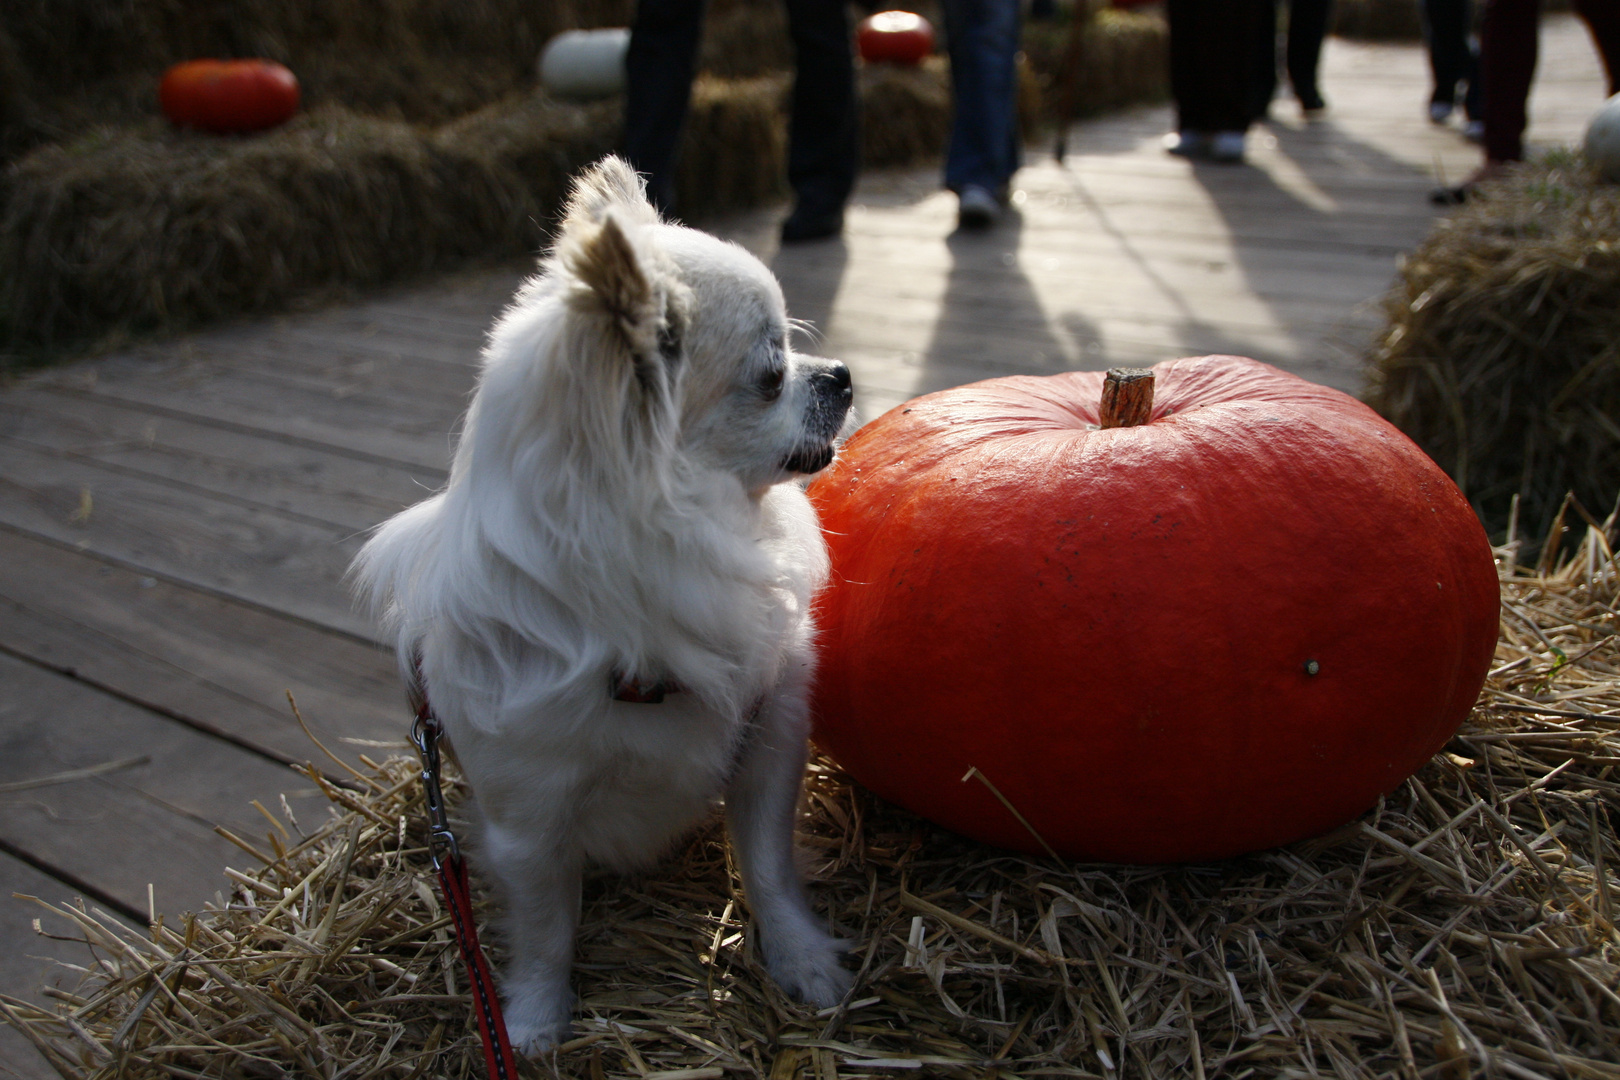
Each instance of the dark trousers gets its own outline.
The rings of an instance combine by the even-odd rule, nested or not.
[[[1288,76],[1297,97],[1303,102],[1319,100],[1318,69],[1321,52],[1331,15],[1332,5],[1331,0],[1290,0],[1289,23],[1285,53]]]
[[[1166,0],[1170,37],[1170,80],[1177,111],[1177,129],[1196,132],[1245,131],[1253,118],[1256,93],[1254,69],[1255,52],[1272,0]]]
[[[1473,0],[1422,0],[1424,28],[1434,85],[1431,103],[1454,104],[1458,83],[1466,83],[1465,112],[1470,119],[1482,119],[1482,81],[1479,76],[1479,55],[1470,41]]]
[[[1331,14],[1332,0],[1288,0],[1289,17],[1284,54],[1288,79],[1296,97],[1304,106],[1314,108],[1321,102],[1318,74],[1320,56]],[[1252,56],[1251,112],[1256,119],[1265,117],[1277,86],[1276,28],[1278,0],[1265,0],[1256,25]]]
[[[1538,57],[1540,0],[1487,0],[1481,37],[1481,76],[1484,86],[1485,153],[1488,161],[1518,161],[1523,157],[1522,137],[1527,124],[1527,101]],[[1574,0],[1573,8],[1588,24],[1604,63],[1611,95],[1620,91],[1620,4],[1613,0]]]
[[[850,29],[843,0],[785,0],[796,60],[788,159],[788,180],[802,207],[831,210],[843,206],[853,188],[859,164],[858,113]],[[673,209],[675,167],[683,122],[688,108],[702,26],[704,0],[639,0],[627,57],[627,93],[623,148],[626,159],[648,178],[649,194],[661,209]]]

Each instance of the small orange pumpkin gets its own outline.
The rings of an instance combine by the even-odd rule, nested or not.
[[[1136,426],[1101,427],[1102,372],[997,379],[920,397],[864,426],[810,488],[832,553],[832,582],[819,600],[821,664],[814,696],[816,743],[873,792],[972,838],[1028,852],[1121,862],[1204,861],[1292,842],[1334,828],[1367,809],[1444,746],[1476,699],[1494,651],[1499,607],[1496,567],[1480,523],[1451,480],[1403,434],[1355,399],[1243,357],[1207,357],[1158,364],[1152,411]]]
[[[919,63],[934,50],[934,34],[931,24],[919,15],[908,11],[893,10],[878,12],[864,19],[858,24],[856,38],[858,55],[867,63],[886,62],[904,66],[912,66]]]
[[[160,108],[173,123],[216,133],[244,133],[262,130],[282,124],[296,113],[300,99],[299,81],[285,65],[267,59],[198,59],[174,65],[164,74],[159,87]]]

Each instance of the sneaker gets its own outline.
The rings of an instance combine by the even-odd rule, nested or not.
[[[969,229],[984,229],[992,226],[1001,214],[1001,206],[993,193],[985,187],[970,184],[964,186],[959,194],[959,210],[958,221],[959,227]]]
[[[1207,155],[1212,162],[1235,163],[1243,161],[1245,149],[1245,134],[1240,131],[1222,131],[1216,133],[1210,138]]]
[[[1485,127],[1482,120],[1469,120],[1463,125],[1462,132],[1465,139],[1471,142],[1478,143],[1484,143]]]
[[[1431,122],[1437,125],[1445,125],[1449,120],[1454,110],[1454,103],[1435,101],[1428,106],[1428,115]]]
[[[1193,159],[1208,157],[1212,138],[1208,133],[1185,129],[1165,135],[1163,142],[1167,153]]]

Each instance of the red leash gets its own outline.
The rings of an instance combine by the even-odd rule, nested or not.
[[[497,1080],[517,1080],[516,1065],[491,972],[478,940],[471,900],[466,862],[448,822],[440,781],[440,741],[443,735],[442,725],[432,713],[421,678],[419,661],[410,694],[415,713],[411,736],[423,763],[422,779],[429,825],[429,851],[452,922],[468,976],[485,1055],[488,1076]]]

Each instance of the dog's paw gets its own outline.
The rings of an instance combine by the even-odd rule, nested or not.
[[[543,1055],[568,1039],[572,1033],[572,996],[565,991],[561,994],[541,988],[507,985],[504,994],[504,1018],[510,1043],[517,1052],[530,1057]]]
[[[852,947],[853,943],[817,934],[815,940],[800,942],[791,947],[765,949],[766,966],[772,977],[785,992],[797,1000],[822,1008],[836,1006],[848,994],[854,983],[854,975],[841,964],[841,956]]]

